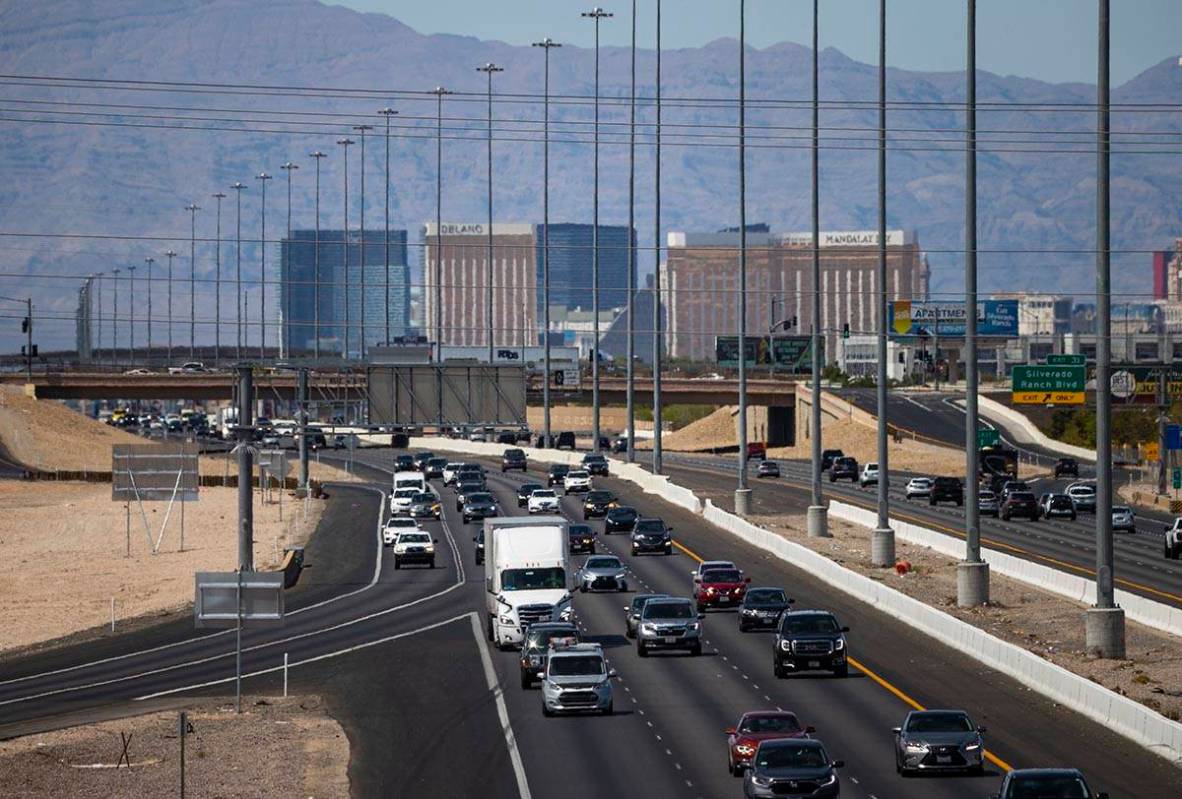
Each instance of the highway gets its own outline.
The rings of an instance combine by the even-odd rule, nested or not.
[[[576,613],[588,639],[601,642],[618,674],[615,717],[543,718],[539,691],[519,689],[515,654],[487,650],[472,621],[483,613],[483,572],[474,564],[473,525],[464,525],[447,500],[443,522],[424,525],[440,538],[439,568],[395,570],[377,542],[378,497],[373,489],[333,487],[330,509],[308,548],[308,569],[289,599],[289,616],[283,628],[248,630],[244,636],[247,698],[278,691],[283,652],[292,658],[292,690],[320,692],[350,735],[352,795],[512,796],[565,797],[640,796],[738,796],[741,782],[727,774],[724,730],[748,709],[779,707],[794,710],[847,766],[842,772],[843,796],[888,798],[985,796],[996,787],[1003,766],[1081,765],[1095,786],[1117,797],[1160,797],[1173,793],[1181,774],[1163,760],[866,606],[622,481],[603,481],[646,515],[660,515],[675,528],[676,555],[631,557],[625,536],[600,536],[600,550],[618,554],[631,570],[633,589],[689,594],[689,572],[699,557],[735,559],[757,584],[785,586],[801,607],[828,607],[851,629],[849,645],[857,666],[848,679],[803,675],[782,681],[772,678],[769,635],[738,633],[734,612],[712,612],[706,620],[706,654],[696,658],[671,653],[640,660],[622,632],[626,594],[575,594]],[[149,630],[8,661],[0,678],[0,735],[59,715],[119,712],[134,698],[233,693],[233,632],[195,631],[182,619]],[[988,728],[987,743],[994,759],[985,777],[946,777],[905,780],[894,773],[890,731],[913,705],[963,707]],[[512,489],[526,478],[491,472],[489,481],[505,513],[518,513]],[[394,452],[363,449],[356,457],[376,468],[366,473],[385,486]],[[761,505],[788,510],[798,504],[787,490],[759,491]],[[579,520],[578,499],[564,498],[563,512]],[[489,691],[489,674],[502,690]]]

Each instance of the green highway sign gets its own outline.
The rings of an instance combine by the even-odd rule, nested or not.
[[[1172,480],[1174,489],[1182,489],[1182,469],[1178,468],[1174,468],[1172,471]]]
[[[1086,367],[1081,365],[1058,366],[1042,365],[1021,365],[1013,367],[1012,378],[1012,402],[1018,404],[1083,404],[1086,379]]]
[[[998,430],[990,428],[983,428],[977,430],[977,445],[978,449],[994,446],[1000,442],[1000,435]]]
[[[1081,354],[1052,354],[1047,356],[1047,364],[1053,366],[1086,366],[1086,357]]]

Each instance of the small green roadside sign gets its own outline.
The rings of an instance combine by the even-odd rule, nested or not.
[[[1047,356],[1047,364],[1051,366],[1086,366],[1086,357],[1081,354],[1052,354]]]
[[[998,430],[990,428],[982,428],[977,430],[977,445],[978,449],[995,446],[1000,442],[1000,435]]]
[[[1172,471],[1172,480],[1174,489],[1182,489],[1182,468],[1175,467]]]

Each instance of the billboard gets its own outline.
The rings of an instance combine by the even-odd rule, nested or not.
[[[811,374],[812,355],[811,340],[810,336],[745,336],[746,363],[748,367],[769,366],[779,370],[796,373]],[[739,364],[739,336],[720,336],[715,338],[716,344],[716,360],[719,366],[729,368],[737,368]],[[821,359],[824,363],[824,338],[820,338]]]
[[[907,337],[938,336],[954,338],[965,336],[965,302],[946,302],[897,300],[888,304],[888,332],[893,337]],[[986,300],[977,303],[977,333],[982,336],[1016,337],[1018,333],[1018,300]]]

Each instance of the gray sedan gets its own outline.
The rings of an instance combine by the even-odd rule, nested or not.
[[[957,710],[927,710],[909,712],[901,727],[894,728],[896,771],[905,776],[923,771],[967,771],[980,774],[984,765],[984,745],[981,735],[986,728],[975,726],[965,711]]]
[[[581,592],[601,590],[627,591],[626,568],[617,556],[610,555],[599,555],[588,558],[581,569],[576,573],[576,581]]]

